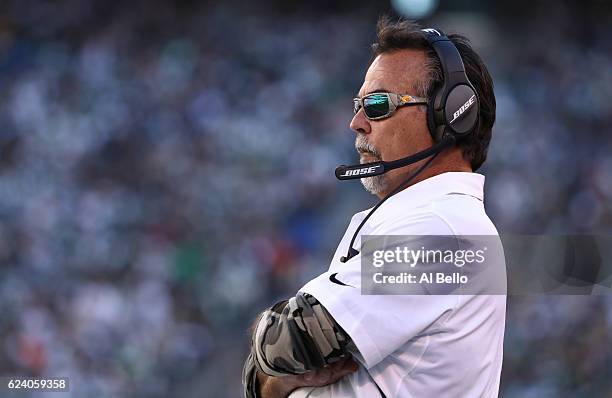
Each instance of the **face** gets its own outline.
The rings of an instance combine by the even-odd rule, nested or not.
[[[399,107],[390,117],[378,120],[369,120],[365,115],[363,109],[356,113],[349,126],[356,134],[356,148],[360,155],[360,162],[365,163],[382,160],[391,161],[408,156],[431,146],[433,142],[427,127],[426,114],[427,110],[425,105]],[[358,94],[360,98],[372,92],[391,92],[401,94],[408,94],[416,96],[415,87],[426,79],[426,70],[424,66],[427,60],[424,52],[417,50],[399,50],[394,52],[378,55],[368,69],[364,82]],[[362,183],[367,190],[381,198],[395,188],[421,165],[417,163],[391,171],[382,175],[361,179]]]

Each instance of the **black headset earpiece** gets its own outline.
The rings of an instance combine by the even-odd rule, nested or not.
[[[440,84],[436,84],[428,101],[427,118],[428,128],[434,142],[438,142],[443,135],[444,125],[440,121],[436,122],[434,119],[436,114],[434,104],[436,101],[435,97],[441,93],[441,89]]]
[[[458,50],[454,44],[442,31],[430,28],[422,30],[426,38],[438,56],[443,74],[442,82],[434,88],[433,92],[429,99],[427,119],[429,130],[435,142],[439,142],[444,135],[450,134],[459,139],[473,131],[478,123],[479,111],[479,101],[476,91],[467,76],[464,65]]]

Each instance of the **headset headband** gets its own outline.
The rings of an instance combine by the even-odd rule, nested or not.
[[[440,61],[443,77],[442,85],[438,87],[430,100],[429,110],[430,114],[428,122],[432,135],[437,142],[445,132],[460,136],[468,133],[473,130],[477,123],[479,108],[478,98],[475,89],[468,79],[463,61],[454,43],[441,31],[437,29],[428,28],[421,31],[436,53]]]

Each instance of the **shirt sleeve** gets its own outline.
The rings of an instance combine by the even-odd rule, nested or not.
[[[259,398],[259,389],[257,377],[257,371],[253,356],[251,352],[247,358],[245,362],[243,367],[242,378],[243,394],[243,398]]]
[[[336,362],[345,357],[348,353],[347,347],[350,342],[346,335],[316,298],[304,293],[299,293],[294,297],[277,304],[262,313],[252,336],[252,347],[251,354],[254,364],[258,370],[270,376],[281,376],[291,374],[295,375],[321,368]]]
[[[361,253],[346,262],[308,282],[300,291],[314,296],[348,335],[358,350],[355,356],[368,370],[411,339],[423,333],[433,333],[443,330],[445,321],[457,305],[457,296],[449,295],[361,295]],[[454,235],[447,223],[434,213],[427,213],[398,221],[385,227],[369,232],[370,235]]]

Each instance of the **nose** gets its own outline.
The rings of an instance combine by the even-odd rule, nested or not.
[[[370,122],[365,115],[363,109],[360,109],[354,116],[351,121],[349,126],[354,132],[364,134],[369,134],[371,131],[371,127]]]

